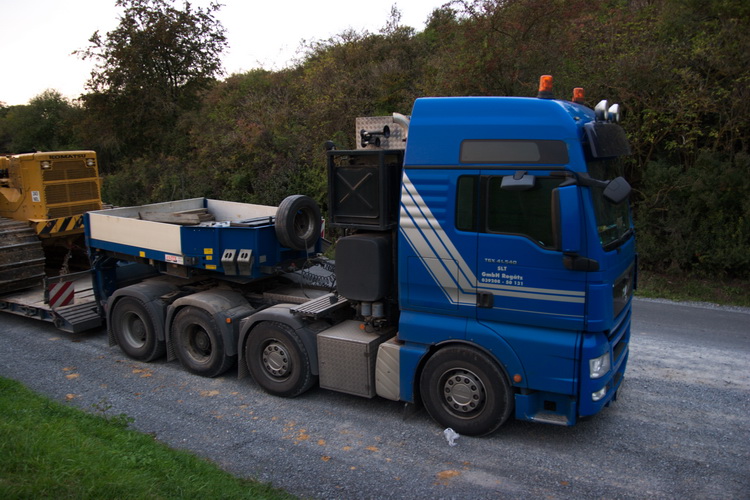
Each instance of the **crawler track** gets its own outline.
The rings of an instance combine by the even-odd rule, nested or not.
[[[29,288],[41,283],[45,273],[45,257],[42,244],[32,228],[26,222],[3,218],[0,218],[0,294]]]

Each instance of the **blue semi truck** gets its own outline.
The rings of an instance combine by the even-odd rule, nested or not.
[[[341,150],[328,143],[328,225],[339,230],[334,259],[322,257],[321,210],[313,200],[303,195],[290,196],[278,208],[199,198],[87,213],[85,224],[97,304],[106,317],[110,342],[135,359],[148,362],[165,354],[195,374],[218,377],[236,363],[240,377],[249,376],[268,393],[294,398],[313,386],[358,395],[422,404],[437,423],[469,436],[493,433],[509,418],[572,426],[580,417],[596,414],[616,398],[627,363],[636,263],[634,233],[627,201],[631,189],[622,176],[622,158],[631,152],[615,106],[602,102],[595,108],[552,98],[549,78],[544,80],[538,97],[460,97],[416,99],[411,115],[357,119],[356,150]]]

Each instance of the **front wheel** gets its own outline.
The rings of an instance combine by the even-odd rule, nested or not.
[[[305,347],[298,335],[287,325],[271,321],[261,323],[251,332],[245,348],[245,357],[248,369],[254,379],[266,392],[283,397],[295,397],[306,391],[315,383],[317,378],[312,373],[310,360]]]
[[[177,357],[184,368],[193,373],[207,377],[216,377],[228,370],[236,360],[236,356],[227,356],[224,347],[223,337],[212,316],[202,309],[189,306],[178,311],[172,324],[172,337]]]
[[[460,434],[476,436],[490,434],[499,428],[510,416],[513,406],[513,398],[510,385],[504,373],[494,361],[481,351],[465,346],[445,347],[430,358],[423,369],[420,381],[421,396],[425,407],[432,418],[445,427],[450,427]]]
[[[117,300],[111,315],[111,328],[117,343],[120,348],[127,356],[138,361],[149,362],[163,356],[166,350],[165,343],[157,338],[154,319],[142,302],[134,297],[126,296]]]

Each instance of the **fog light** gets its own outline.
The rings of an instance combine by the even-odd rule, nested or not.
[[[608,351],[604,354],[596,358],[590,360],[590,378],[595,379],[599,378],[605,375],[610,369],[610,356]]]
[[[606,396],[607,392],[607,388],[606,386],[600,390],[593,393],[592,394],[592,400],[596,402],[600,400]]]

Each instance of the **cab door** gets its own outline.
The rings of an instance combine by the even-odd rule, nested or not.
[[[479,324],[489,328],[511,345],[523,361],[529,387],[560,393],[574,394],[575,390],[577,348],[585,322],[587,273],[568,269],[563,248],[562,211],[570,211],[563,216],[568,226],[574,228],[568,237],[583,239],[583,223],[577,186],[560,187],[566,178],[542,173],[515,173],[510,176],[488,171],[480,176],[478,188],[479,193],[478,252],[476,262],[477,294],[476,318]],[[560,190],[565,190],[567,200],[571,206],[561,206]],[[514,178],[520,182],[508,181]]]

